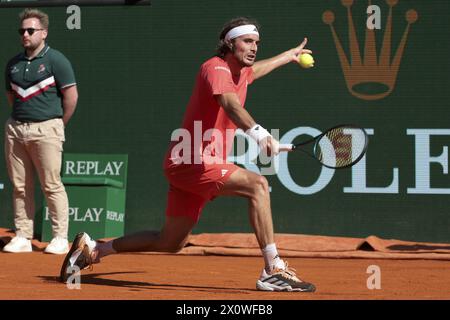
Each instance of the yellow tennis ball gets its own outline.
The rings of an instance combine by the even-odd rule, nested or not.
[[[299,55],[299,63],[302,68],[310,68],[314,66],[314,59],[310,54],[306,53]]]

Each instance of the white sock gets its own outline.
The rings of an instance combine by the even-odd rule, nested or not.
[[[96,249],[98,250],[98,258],[101,258],[108,255],[112,254],[117,253],[114,249],[112,245],[113,241],[107,241],[109,242],[101,243],[97,243]]]
[[[270,272],[271,271],[275,268],[284,269],[285,265],[282,259],[280,259],[275,243],[271,243],[273,244],[268,244],[262,251],[265,262],[265,267],[266,271]]]

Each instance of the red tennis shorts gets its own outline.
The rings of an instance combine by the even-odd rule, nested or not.
[[[165,168],[164,172],[170,184],[168,193],[166,213],[167,216],[188,216],[196,222],[198,222],[201,212],[206,203],[212,200],[217,196],[221,189],[232,173],[239,169],[239,166],[229,163],[223,164],[187,164],[173,165]]]

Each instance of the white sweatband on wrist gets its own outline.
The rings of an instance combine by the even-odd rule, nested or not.
[[[272,135],[267,131],[267,130],[260,125],[258,123],[251,128],[246,131],[246,134],[256,141],[258,144],[265,138]]]
[[[247,25],[242,25],[234,28],[227,32],[227,33],[224,38],[227,41],[231,40],[243,35],[248,34],[252,34],[259,35],[259,33],[256,26],[251,24]]]

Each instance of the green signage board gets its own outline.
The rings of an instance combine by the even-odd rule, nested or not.
[[[62,177],[69,200],[69,238],[71,239],[79,232],[83,231],[87,232],[95,238],[106,238],[122,236],[124,232],[125,220],[126,188],[128,155],[96,154],[65,154],[63,160]],[[51,219],[48,208],[44,202],[42,214],[42,241],[52,240]]]

